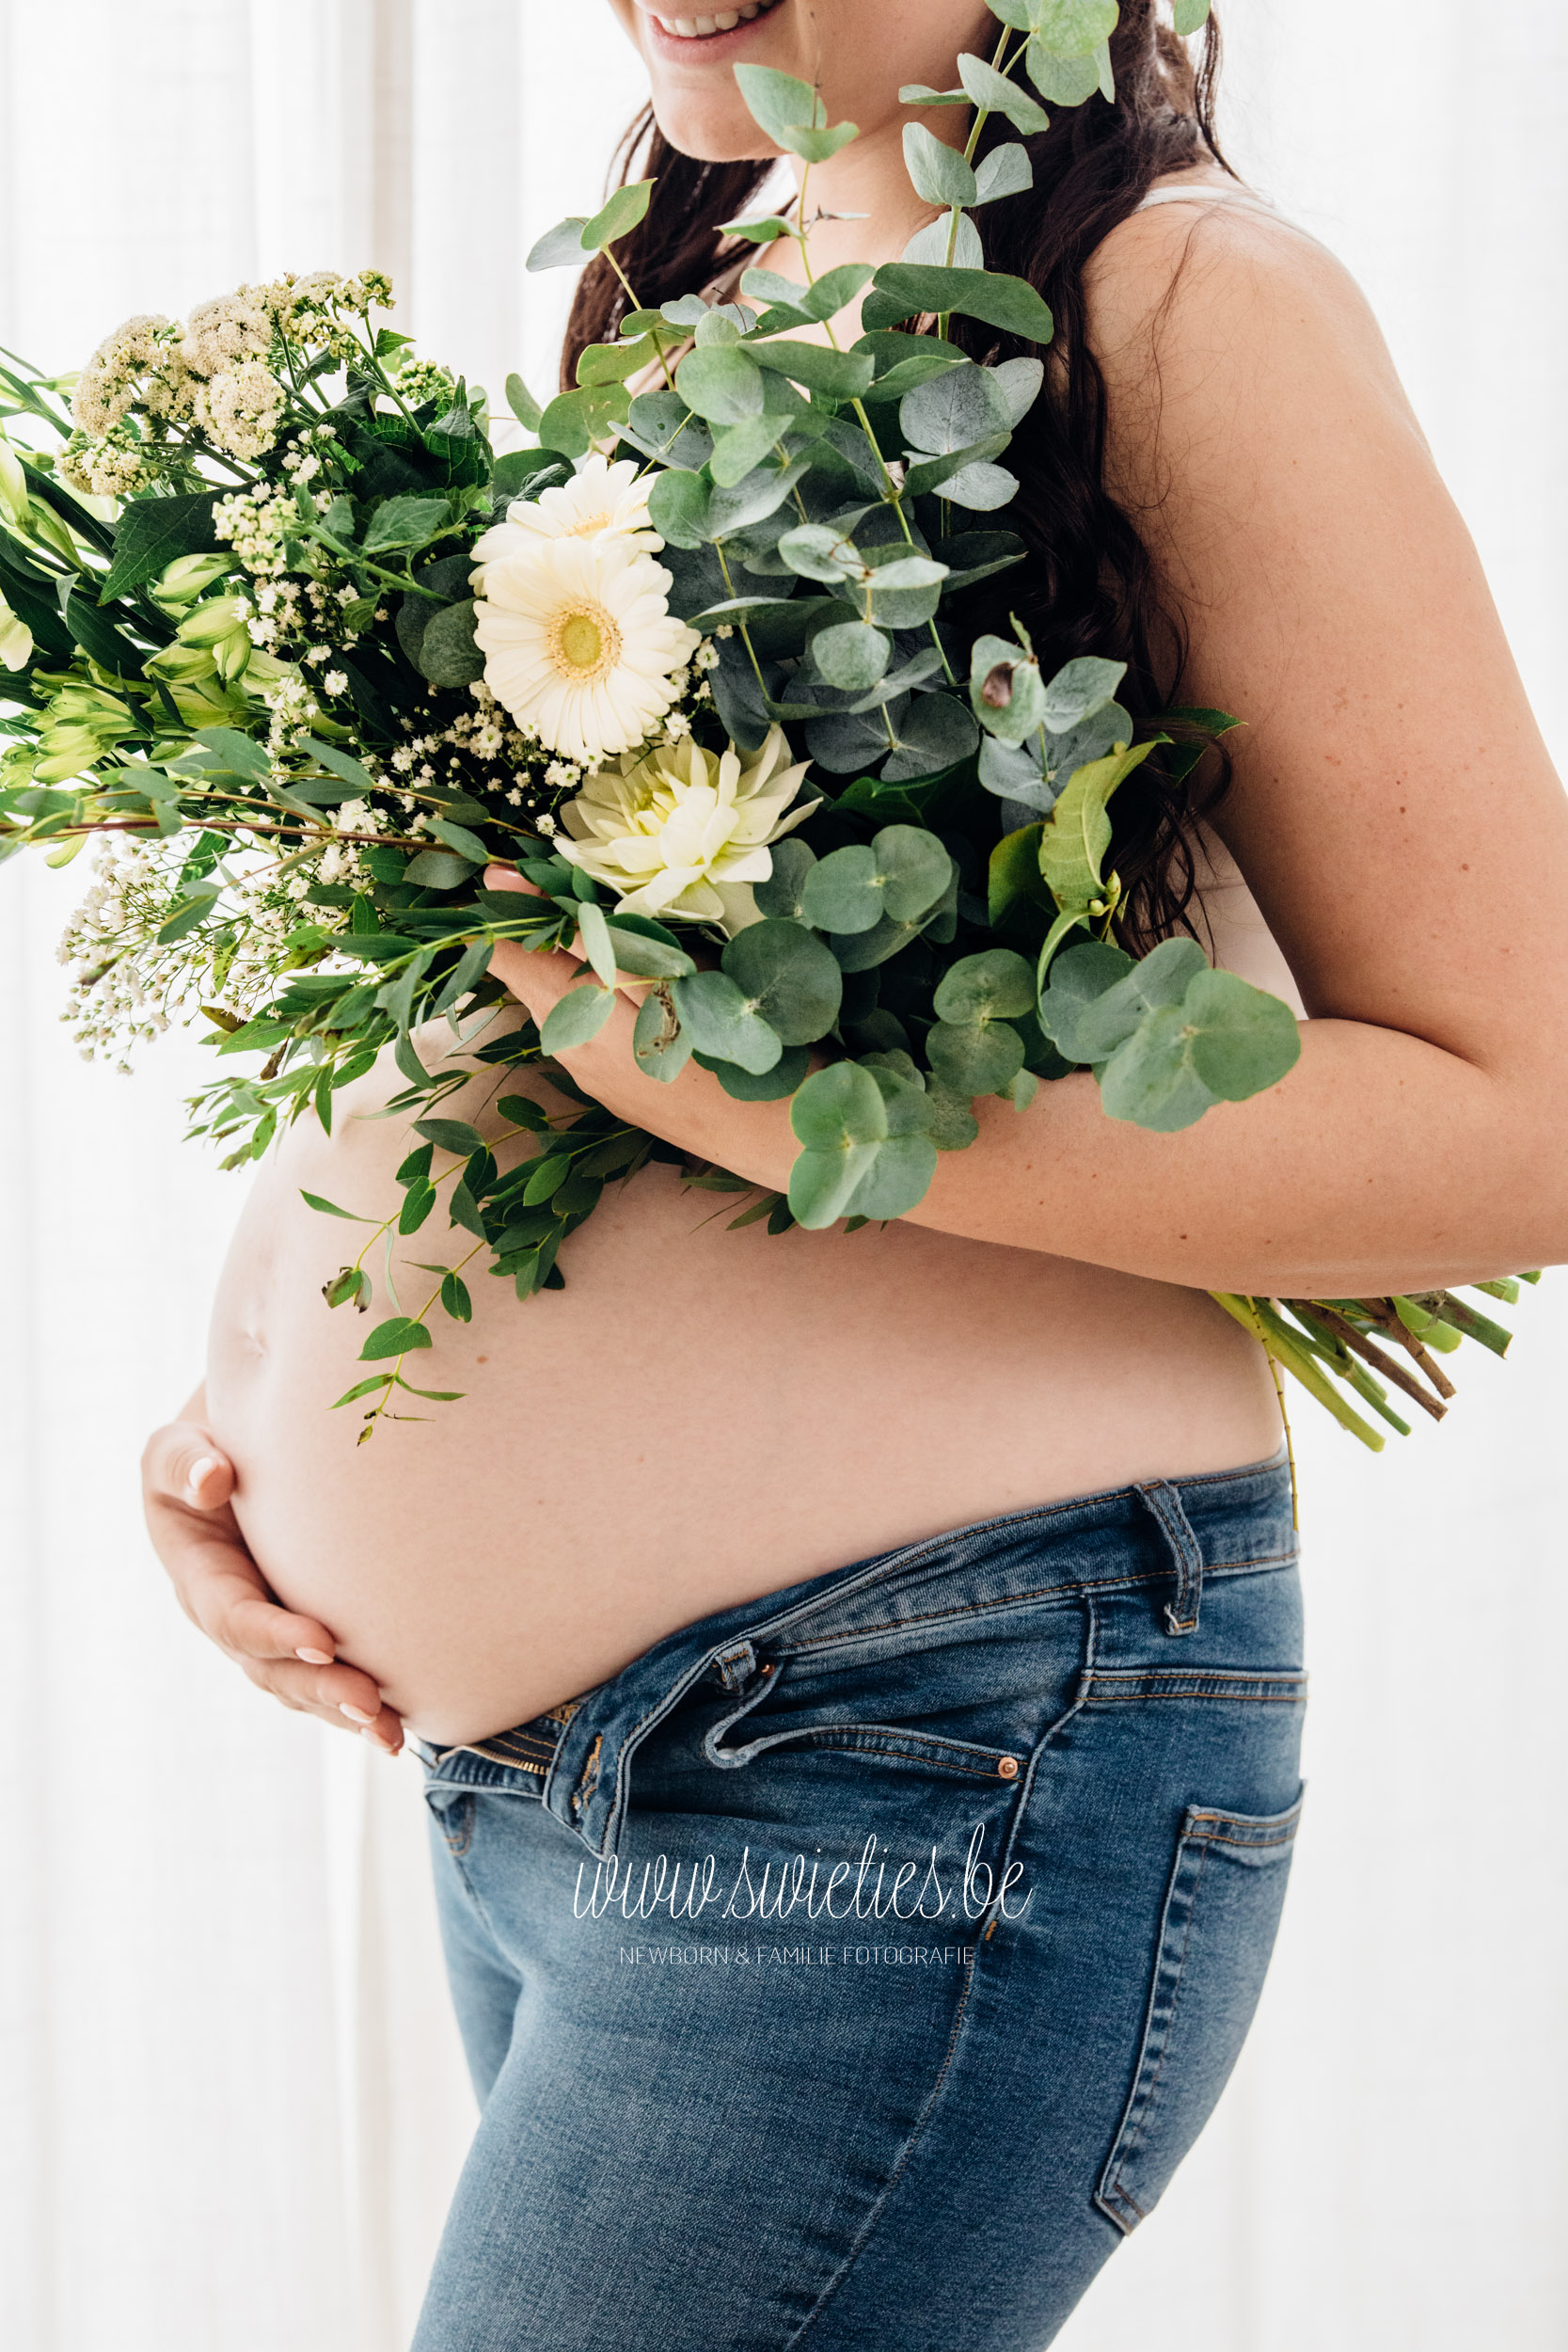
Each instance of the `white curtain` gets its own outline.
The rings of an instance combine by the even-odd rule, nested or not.
[[[261,1700],[178,1614],[140,1532],[134,1470],[143,1431],[180,1402],[199,1370],[207,1300],[239,1189],[177,1136],[205,1057],[178,1038],[146,1057],[133,1084],[78,1062],[61,1027],[54,945],[79,881],[13,865],[0,874],[0,1214],[7,1241],[0,1375],[0,1660],[8,1751],[0,1823],[0,2341],[26,2352],[402,2352],[471,2115],[435,1948],[415,1764],[388,1765]],[[1568,2331],[1568,2055],[1557,1955],[1568,1911],[1558,1796],[1565,1757],[1551,1632],[1563,1552],[1552,1470],[1568,1398],[1550,1289],[1525,1306],[1511,1364],[1470,1359],[1453,1418],[1376,1462],[1301,1414],[1313,1671],[1308,1807],[1281,1944],[1255,2036],[1211,2134],[1066,2333],[1074,2352],[1111,2352],[1154,2337],[1172,2352],[1555,2352]],[[593,205],[638,78],[607,10],[499,0],[0,0],[0,342],[67,367],[129,310],[170,309],[281,266],[382,264],[398,278],[401,322],[496,392],[510,367],[547,387],[565,283],[526,278],[520,258],[542,227]],[[1230,0],[1229,135],[1248,174],[1341,252],[1370,293],[1485,560],[1544,725],[1568,758],[1560,650],[1565,637],[1568,366],[1561,297],[1568,24],[1552,0],[1500,0],[1481,17],[1456,0],[1363,0],[1352,17],[1290,0]],[[1503,920],[1529,928],[1529,875]]]

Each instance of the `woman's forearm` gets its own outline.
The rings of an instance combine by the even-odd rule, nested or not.
[[[1059,1255],[1192,1287],[1263,1295],[1335,1296],[1423,1289],[1568,1260],[1568,1112],[1546,1054],[1532,1077],[1488,1071],[1418,1038],[1357,1023],[1324,1019],[1304,1025],[1302,1059],[1284,1083],[1245,1104],[1217,1107],[1182,1134],[1159,1136],[1108,1118],[1086,1073],[1043,1086],[1024,1113],[992,1098],[975,1104],[982,1136],[970,1150],[942,1154],[930,1190],[910,1221],[967,1237]],[[763,1186],[784,1191],[797,1150],[785,1104],[738,1104],[692,1064],[670,1086],[645,1078],[631,1059],[631,1009],[623,1007],[593,1044],[560,1057],[581,1085],[619,1115]],[[558,995],[536,964],[530,994]]]

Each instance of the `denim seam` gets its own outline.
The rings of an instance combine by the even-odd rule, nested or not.
[[[958,1763],[923,1750],[905,1751],[874,1741],[850,1742],[840,1736],[824,1736],[803,1731],[792,1744],[809,1744],[813,1752],[868,1755],[890,1761],[915,1764],[923,1768],[951,1771],[961,1775],[1003,1782],[1005,1777],[998,1769],[1000,1762],[1015,1753],[1011,1751],[994,1751],[997,1762],[990,1767]]]
[[[1079,1679],[1079,1696],[1044,1732],[1015,1788],[1010,1825],[998,1859],[995,1896],[983,1930],[977,1921],[975,1941],[943,2058],[932,2086],[895,2165],[852,2245],[796,2333],[788,2338],[784,2352],[795,2352],[847,2277],[871,2237],[928,2123],[950,2071],[959,2034],[966,2018],[982,1949],[998,1916],[1007,1863],[1018,1836],[1041,1756],[1057,1735],[1083,1707],[1083,1690],[1092,1673],[1098,1629],[1092,1603],[1086,1603],[1083,1665]]]
[[[1156,2090],[1173,2040],[1176,2013],[1197,1900],[1210,1852],[1210,1840],[1194,1840],[1185,1829],[1179,1845],[1156,1950],[1148,2017],[1132,2099],[1134,2115],[1130,2133],[1125,2120],[1118,2129],[1110,2162],[1095,2200],[1105,2210],[1115,2199],[1122,2199],[1143,2220],[1145,2212],[1122,2186],[1122,2174],[1144,2140]],[[1166,2010],[1160,2053],[1146,2087],[1144,2080],[1144,2055],[1158,1993],[1165,1949],[1165,1921],[1192,1844],[1202,1847],[1196,1872],[1185,1907],[1180,1949]]]
[[[811,1638],[777,1648],[780,1658],[847,1645],[881,1634],[908,1630],[923,1625],[984,1614],[1054,1597],[1069,1601],[1086,1593],[1169,1582],[1170,1570],[1164,1567],[1144,1575],[1074,1580],[1006,1595],[992,1601],[976,1601],[902,1619],[858,1628],[851,1631]],[[1205,1565],[1205,1578],[1293,1565],[1298,1557],[1296,1550],[1277,1555],[1261,1555],[1255,1559]],[[825,1606],[832,1596],[813,1606]]]

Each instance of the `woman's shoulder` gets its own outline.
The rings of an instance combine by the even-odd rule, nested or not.
[[[1125,464],[1135,473],[1146,453],[1207,451],[1228,466],[1248,450],[1275,450],[1311,415],[1338,415],[1349,429],[1375,416],[1402,435],[1417,428],[1371,308],[1348,269],[1315,237],[1240,184],[1205,173],[1156,183],[1196,200],[1158,200],[1130,215],[1104,239],[1085,272],[1086,332],[1109,389],[1113,465]]]

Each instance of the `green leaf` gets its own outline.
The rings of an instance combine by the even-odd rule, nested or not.
[[[1188,986],[1182,1009],[1190,1033],[1187,1050],[1194,1072],[1220,1101],[1244,1101],[1275,1085],[1293,1068],[1301,1054],[1301,1027],[1288,1005],[1231,973],[1205,968]]]
[[[1031,39],[1027,52],[1027,69],[1030,78],[1042,97],[1060,106],[1072,107],[1086,102],[1101,85],[1101,69],[1099,52],[1070,59],[1060,57],[1037,39]]]
[[[363,544],[367,554],[396,548],[422,547],[430,541],[451,517],[447,499],[404,494],[384,501],[372,518]]]
[[[537,1207],[550,1200],[570,1172],[572,1164],[569,1155],[559,1152],[549,1152],[536,1159],[531,1165],[522,1197],[524,1207]]]
[[[736,980],[723,970],[700,972],[672,984],[672,993],[683,1031],[689,1032],[693,1046],[719,1060],[732,1061],[758,1075],[775,1067],[783,1052],[783,1040],[769,1023],[754,1009]]]
[[[352,1387],[335,1402],[332,1410],[359,1400],[366,1396],[389,1386],[394,1378],[391,1374],[383,1374],[366,1379]]]
[[[981,1024],[997,1019],[1014,1019],[1034,1010],[1036,999],[1034,972],[1023,957],[1008,949],[990,949],[959,960],[948,969],[935,993],[934,1008],[940,1021],[962,1024]]]
[[[970,698],[972,709],[988,732],[1003,742],[1019,747],[1043,724],[1047,693],[1037,667],[1014,643],[994,636],[982,636],[973,644]]]
[[[468,1289],[455,1270],[450,1270],[443,1279],[440,1292],[441,1303],[445,1311],[452,1319],[466,1323],[472,1321],[472,1304]]]
[[[309,1207],[318,1212],[331,1215],[345,1220],[373,1224],[376,1220],[357,1216],[321,1197],[302,1189],[300,1196]]]
[[[1046,688],[1040,721],[1053,734],[1064,734],[1081,724],[1110,702],[1126,673],[1127,665],[1095,657],[1081,657],[1069,662],[1051,679]]]
[[[578,945],[605,990],[613,990],[616,982],[616,960],[604,914],[595,903],[578,902]]]
[[[589,343],[579,355],[577,367],[577,379],[579,386],[589,387],[626,382],[657,357],[657,348],[651,337],[644,336],[625,342]]]
[[[651,523],[660,535],[675,547],[692,549],[706,544],[712,490],[703,474],[679,468],[669,468],[656,473],[649,491],[648,509]]]
[[[508,405],[515,418],[530,431],[536,431],[543,414],[541,405],[531,395],[520,375],[514,372],[506,376],[504,389]]]
[[[969,361],[934,375],[906,394],[900,404],[899,425],[909,448],[936,455],[969,450],[975,444],[1010,432],[1013,421],[1008,403],[996,383],[993,371]]]
[[[831,687],[843,691],[858,691],[875,685],[886,673],[893,650],[892,640],[882,631],[865,623],[844,623],[818,631],[811,642],[812,659],[818,672]]]
[[[871,845],[852,845],[830,853],[805,875],[800,894],[803,919],[818,930],[840,935],[868,932],[885,917],[896,924],[913,923],[927,913],[943,895],[951,871],[951,858],[938,838],[922,829],[897,824],[880,831]]]
[[[691,958],[674,940],[632,928],[637,918],[626,915],[607,917],[607,933],[613,947],[615,963],[620,972],[638,977],[659,979],[688,977],[695,968]]]
[[[823,345],[790,340],[775,340],[746,344],[745,350],[758,367],[777,373],[831,401],[848,402],[864,396],[873,383],[873,363],[868,356],[858,352],[839,352]]]
[[[676,367],[676,389],[690,409],[711,422],[732,426],[763,414],[764,388],[762,373],[749,352],[736,345],[692,349]]]
[[[1041,1001],[1039,1017],[1042,1027],[1069,1061],[1087,1066],[1105,1062],[1132,1036],[1148,1012],[1181,1002],[1193,978],[1209,968],[1202,948],[1188,936],[1165,940],[1143,961],[1133,963],[1109,943],[1095,943],[1071,950],[1053,966],[1052,983]]]
[[[1174,12],[1174,28],[1179,35],[1184,38],[1196,33],[1208,20],[1211,10],[1211,0],[1175,0]]]
[[[471,1124],[462,1120],[436,1118],[414,1122],[415,1131],[435,1146],[466,1160],[474,1153],[487,1149],[484,1139]]]
[[[967,206],[975,202],[977,194],[975,174],[958,151],[943,142],[924,125],[908,121],[903,129],[903,150],[907,170],[917,194],[929,203],[942,207]]]
[[[531,273],[566,265],[581,266],[586,258],[586,251],[582,242],[582,233],[589,224],[583,216],[568,216],[538,239],[527,256],[525,267]]]
[[[403,877],[406,882],[421,888],[456,889],[474,879],[474,867],[467,859],[447,850],[432,850],[420,852],[409,861]]]
[[[778,215],[765,215],[757,217],[720,224],[721,234],[736,237],[751,244],[765,244],[795,233],[794,224]]]
[[[847,122],[826,128],[826,109],[813,86],[774,69],[743,63],[732,69],[744,101],[753,119],[782,151],[800,155],[807,162],[823,162],[859,134],[857,126]]]
[[[1033,18],[1035,38],[1050,53],[1059,58],[1073,59],[1093,54],[1116,30],[1120,12],[1116,0],[1037,0]]]
[[[448,818],[436,817],[431,819],[432,830],[440,840],[466,859],[483,866],[490,862],[491,854],[478,835],[467,828]]]
[[[893,326],[905,318],[928,312],[963,314],[1042,345],[1051,343],[1054,330],[1051,311],[1037,290],[1024,279],[1000,273],[892,262],[878,270],[863,310],[863,324],[867,331]]]
[[[988,876],[988,912],[991,929],[999,929],[1013,907],[1022,902],[1042,903],[1044,894],[1037,855],[1042,826],[1037,822],[1007,834],[990,852]]]
[[[964,104],[968,103],[965,89],[938,91],[927,84],[911,84],[901,87],[898,94],[900,103],[905,105]]]
[[[376,1326],[368,1336],[359,1352],[359,1360],[374,1361],[430,1347],[434,1344],[430,1333],[421,1323],[406,1316],[395,1316]]]
[[[657,993],[650,993],[640,1007],[633,1033],[633,1056],[643,1073],[666,1084],[673,1080],[689,1059],[692,1048],[689,1033],[668,1018],[662,1000]]]
[[[1024,1064],[1024,1045],[1019,1031],[1006,1021],[953,1022],[939,1020],[927,1034],[926,1050],[931,1070],[942,1085],[965,1099],[997,1092],[1007,1087]]]
[[[337,776],[358,795],[370,795],[375,788],[369,771],[358,760],[337,747],[312,736],[307,739],[306,748],[316,762]]]
[[[544,410],[538,430],[542,445],[571,457],[584,455],[594,441],[609,437],[629,419],[631,396],[621,383],[587,386],[556,396]]]
[[[541,1048],[547,1056],[585,1045],[597,1036],[614,1010],[616,997],[614,990],[587,984],[572,987],[553,1007],[539,1029]]]
[[[816,853],[801,840],[792,835],[771,846],[771,872],[768,881],[753,885],[754,901],[764,915],[798,920],[802,913],[801,898],[806,876],[816,863]]]
[[[787,414],[755,415],[723,432],[716,440],[709,465],[714,482],[721,487],[736,487],[790,430],[791,420]]]
[[[992,149],[982,158],[976,172],[977,191],[975,202],[983,204],[1029,190],[1033,185],[1033,170],[1025,149],[1018,142],[1009,142]]]
[[[768,918],[744,928],[724,948],[721,970],[734,981],[752,1011],[759,1013],[786,1048],[807,1045],[827,1035],[838,1019],[843,991],[842,969],[829,948],[804,926],[789,919]]]
[[[791,1212],[806,1230],[822,1230],[845,1213],[849,1200],[873,1163],[879,1146],[888,1140],[888,1120],[881,1092],[872,1073],[850,1061],[831,1064],[809,1076],[795,1094],[791,1106],[791,1128],[803,1148],[791,1171],[788,1196]]]
[[[218,492],[210,491],[187,496],[142,498],[127,502],[115,532],[113,562],[100,587],[98,602],[103,606],[162,574],[167,564],[181,556],[212,551],[216,546],[212,515]]]
[[[1154,747],[1147,743],[1080,768],[1063,789],[1042,831],[1039,856],[1042,876],[1063,915],[1088,914],[1102,898],[1101,863],[1112,840],[1107,803],[1120,783],[1147,758]]]
[[[613,193],[605,206],[583,225],[579,241],[583,252],[598,251],[620,239],[640,224],[647,213],[655,183],[650,179],[622,186]]]
[[[925,1133],[892,1136],[877,1148],[875,1158],[855,1187],[841,1214],[871,1220],[885,1220],[905,1215],[924,1199],[937,1168],[938,1152],[935,1143]]]
[[[461,687],[483,675],[484,656],[475,642],[476,602],[471,596],[433,612],[420,641],[416,666],[433,684],[442,687]]]
[[[1020,132],[1026,135],[1046,132],[1051,119],[1024,90],[977,56],[960,55],[957,63],[964,91],[976,106],[1004,114]]]

